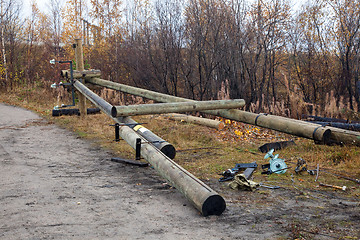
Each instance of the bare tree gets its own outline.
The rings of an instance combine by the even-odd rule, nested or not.
[[[217,1],[196,0],[198,1],[191,1],[186,10],[187,41],[186,42],[189,53],[187,56],[187,67],[192,67],[195,69],[186,71],[186,82],[188,89],[191,93],[193,98],[197,98],[201,100],[208,98],[212,98],[216,97],[218,87],[221,85],[221,81],[216,74],[216,71],[223,60],[224,41],[224,26],[225,18],[224,11],[222,11],[222,3]]]
[[[61,13],[62,9],[60,0],[50,0],[50,19],[51,25],[52,39],[52,43],[55,57],[58,57],[60,53],[60,48],[62,29],[62,24]]]
[[[18,53],[19,48],[18,47],[21,32],[20,30],[22,25],[21,20],[19,17],[21,8],[21,4],[16,1],[1,1],[1,40],[3,65],[5,73],[5,85],[9,85],[10,80],[10,87],[14,86],[15,82],[19,82],[21,76],[17,75],[19,65],[16,65],[16,60],[17,62],[19,56]]]
[[[356,71],[359,67],[359,51],[360,29],[360,1],[333,0],[327,2],[331,7],[333,11],[333,32],[334,40],[337,44],[336,50],[335,52],[341,64],[340,83],[340,95],[346,94],[349,99],[350,108],[354,110],[353,101],[354,97],[358,104],[358,110],[360,110],[360,104],[359,93],[356,89],[356,84],[359,77]]]
[[[169,94],[178,95],[179,72],[182,59],[182,50],[184,34],[184,24],[182,18],[182,1],[180,0],[172,1],[166,0],[164,1],[159,1],[155,2],[155,16],[153,30],[146,32],[151,35],[146,36],[147,50],[148,56],[150,60],[154,76],[159,83],[161,91]]]
[[[16,23],[18,20],[21,5],[16,1],[5,0],[1,0],[0,5],[1,10],[0,13],[1,42],[2,66],[5,77],[4,86],[7,87],[9,78],[9,67],[8,63],[7,54],[8,50],[6,49],[11,46],[9,46],[10,40],[13,40],[14,34],[17,33],[13,31],[16,27]],[[10,56],[11,58],[14,56]],[[14,43],[14,41],[11,42]]]

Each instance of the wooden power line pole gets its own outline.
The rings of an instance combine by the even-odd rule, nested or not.
[[[82,40],[80,39],[75,39],[75,55],[76,67],[77,71],[81,72],[84,71],[83,51],[82,44]],[[80,93],[79,94],[79,109],[81,118],[85,118],[83,117],[87,114],[86,103],[86,99],[84,95]],[[84,81],[82,78],[81,82],[84,83]]]

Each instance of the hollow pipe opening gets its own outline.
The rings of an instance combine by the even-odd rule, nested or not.
[[[111,109],[111,116],[115,118],[116,116],[117,118],[117,110],[115,106],[114,105]]]
[[[226,208],[226,204],[224,199],[219,195],[212,195],[206,199],[202,206],[202,212],[203,216],[216,215],[221,215]]]

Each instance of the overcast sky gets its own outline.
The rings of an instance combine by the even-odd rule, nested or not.
[[[44,12],[44,11],[48,11],[50,3],[50,0],[35,0],[35,1],[38,5],[39,9]],[[31,8],[30,5],[32,1],[33,0],[19,0],[23,2],[23,11],[26,16],[29,16],[31,12]],[[299,6],[302,1],[292,0],[293,3],[296,9],[296,6]],[[60,1],[60,3],[65,4],[66,0],[62,0],[64,1]],[[247,0],[250,1],[256,1],[254,0]]]
[[[28,16],[31,12],[31,2],[33,1],[29,0],[23,0],[23,9],[24,13]],[[37,4],[40,10],[43,11],[46,9],[47,11],[48,5],[48,0],[35,0],[35,1]]]

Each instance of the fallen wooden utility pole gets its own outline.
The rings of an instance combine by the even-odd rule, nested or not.
[[[204,216],[213,215],[220,215],[226,209],[226,204],[223,198],[217,193],[190,173],[177,164],[158,149],[150,142],[126,125],[120,125],[120,136],[131,146],[135,149],[136,147],[136,141],[139,137],[142,143],[141,148],[141,156],[146,160],[166,179],[188,199],[192,202],[192,203]],[[111,116],[111,110],[112,106],[94,93],[79,81],[75,81],[74,87],[81,92],[92,102],[116,122],[120,124],[123,124],[124,117],[116,118]]]
[[[129,117],[124,118],[117,118],[121,123],[125,123],[140,135],[144,137],[147,141],[151,141],[155,147],[156,147],[161,151],[168,157],[172,159],[175,158],[176,152],[175,147],[171,144],[156,135],[149,130],[144,127],[140,125]],[[108,103],[89,89],[79,81],[74,82],[74,86],[78,91],[89,99],[93,103],[101,109],[105,113],[111,117],[111,110],[113,106]]]
[[[360,146],[360,133],[352,131],[344,130],[331,127],[324,127],[318,124],[314,124],[302,121],[266,114],[259,114],[233,109],[229,110],[207,110],[202,112],[213,115],[220,116],[233,120],[271,129],[305,138],[312,139],[317,143],[328,144],[336,143],[339,144],[352,144]],[[154,100],[160,102],[176,102],[195,101],[188,99],[168,95],[134,87],[97,78],[86,79],[87,82],[116,90]]]
[[[360,121],[356,121],[341,119],[335,118],[323,117],[311,115],[302,115],[302,118],[305,118],[306,121],[317,122],[330,122],[347,123],[347,124],[354,123],[359,123],[360,125]]]
[[[316,121],[311,123],[319,124],[323,126],[328,126],[338,128],[349,130],[356,131],[360,131],[360,124],[358,123],[351,123],[333,122],[320,122]]]
[[[197,124],[213,128],[220,130],[224,128],[225,126],[225,124],[223,122],[211,119],[198,117],[193,116],[189,115],[173,113],[171,114],[165,114],[161,116],[163,116],[170,119],[171,120],[180,121],[184,121],[190,123]]]
[[[176,150],[174,146],[156,135],[148,129],[141,125],[140,125],[130,117],[119,117],[118,120],[126,124],[130,127],[140,135],[144,137],[147,141],[152,142],[152,144],[168,157],[171,159],[174,159],[176,154]]]
[[[232,100],[221,100],[207,101],[185,102],[166,103],[146,104],[139,105],[119,106],[114,106],[111,113],[113,117],[129,116],[142,115],[154,114],[169,113],[188,112],[193,111],[212,110],[219,109],[230,109],[242,107],[245,105],[245,101],[242,99],[236,99]]]

